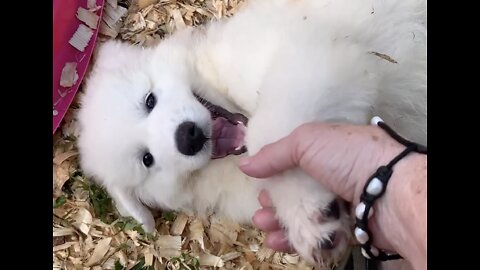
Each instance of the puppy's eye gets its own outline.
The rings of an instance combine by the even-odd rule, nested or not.
[[[143,163],[147,168],[153,165],[154,161],[154,160],[153,156],[149,153],[146,153],[143,157]]]
[[[155,107],[156,103],[156,99],[153,93],[150,92],[146,97],[145,102],[145,104],[148,110],[150,111]]]

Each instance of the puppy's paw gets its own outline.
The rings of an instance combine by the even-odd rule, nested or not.
[[[267,189],[269,192],[279,220],[281,224],[285,229],[288,241],[298,254],[311,263],[317,265],[328,265],[339,261],[344,254],[351,239],[350,224],[347,208],[343,201],[337,198],[312,179],[308,179],[306,175],[293,173],[282,177],[284,179],[274,179]]]
[[[155,231],[155,221],[152,215],[150,213],[150,215],[143,217],[142,216],[142,220],[138,220],[139,223],[142,224],[142,227],[145,232],[151,234]]]
[[[131,215],[130,214],[121,203],[115,201],[115,207],[119,215],[123,217],[127,217]]]
[[[334,198],[331,202],[326,205],[314,205],[307,201],[303,201],[293,207],[282,211],[283,215],[279,217],[287,232],[288,240],[296,251],[304,258],[311,263],[318,265],[328,265],[338,261],[346,250],[350,235],[348,223],[344,222],[345,208],[340,204],[344,203]]]
[[[153,216],[151,212],[137,197],[133,196],[132,192],[117,188],[115,189],[111,189],[110,193],[115,202],[116,207],[120,214],[125,217],[129,216],[135,219],[138,223],[142,225],[143,230],[148,233],[153,233],[155,230],[155,221]]]

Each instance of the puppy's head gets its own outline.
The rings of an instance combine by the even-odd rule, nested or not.
[[[197,100],[192,91],[189,71],[179,52],[165,48],[146,49],[113,41],[101,45],[96,53],[95,61],[91,72],[84,85],[84,95],[80,102],[81,108],[78,115],[80,134],[78,144],[83,170],[105,184],[136,186],[155,177],[156,181],[174,181],[182,174],[187,174],[204,166],[211,157],[211,133],[212,129],[211,113]]]

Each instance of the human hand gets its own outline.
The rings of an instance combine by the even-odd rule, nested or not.
[[[288,136],[276,142],[266,146],[253,156],[241,160],[240,169],[248,175],[258,178],[263,178],[271,176],[293,167],[300,167],[311,176],[319,181],[328,189],[335,193],[348,202],[358,202],[361,191],[369,177],[379,166],[387,162],[402,149],[402,146],[392,139],[376,126],[365,126],[342,124],[307,123],[296,129]],[[269,195],[263,190],[259,196],[259,201],[263,208],[254,213],[253,223],[260,229],[267,232],[266,245],[276,250],[289,252],[293,251],[285,240],[286,238],[275,217],[275,210],[272,206]]]

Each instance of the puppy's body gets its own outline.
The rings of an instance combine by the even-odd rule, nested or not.
[[[242,222],[249,222],[254,211],[259,208],[256,198],[258,193],[257,181],[248,178],[237,169],[234,156],[210,161],[212,142],[206,142],[202,150],[194,155],[179,154],[175,135],[179,125],[188,121],[197,124],[209,136],[213,125],[208,110],[196,100],[194,93],[232,112],[242,112],[250,118],[244,141],[250,154],[254,154],[263,146],[284,136],[303,123],[316,120],[348,122],[366,124],[372,116],[378,115],[409,139],[426,144],[425,29],[425,3],[421,0],[365,0],[361,1],[345,0],[263,0],[253,1],[231,19],[210,24],[204,29],[188,29],[178,32],[155,47],[143,49],[113,42],[103,45],[91,75],[88,79],[79,117],[81,128],[79,144],[84,170],[107,188],[123,214],[133,216],[148,230],[154,230],[154,220],[144,205],[193,212],[199,215],[214,213]],[[328,211],[334,196],[299,170],[290,170],[270,181],[262,181],[262,186],[269,190],[280,219],[288,231],[289,240],[299,253],[311,262],[339,256],[347,245],[350,229],[348,220],[343,211],[339,217],[326,217],[320,223],[318,218]],[[336,248],[322,252],[321,244],[332,240],[332,232],[337,232]],[[145,111],[144,102],[150,92],[155,94],[156,106]],[[147,151],[154,157],[154,164],[147,168],[141,161]]]

